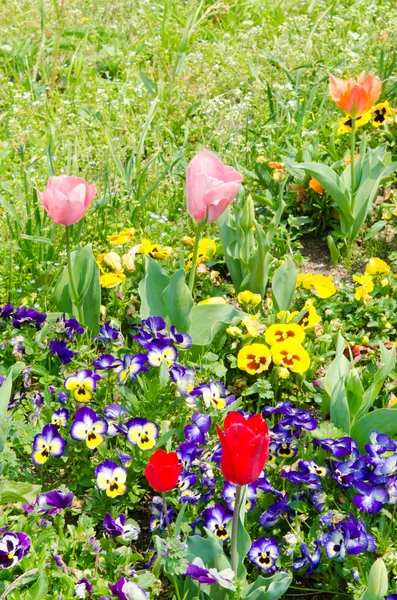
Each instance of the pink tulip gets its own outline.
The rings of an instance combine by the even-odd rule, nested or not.
[[[75,223],[81,220],[84,216],[90,204],[96,193],[96,188],[94,184],[88,185],[84,179],[74,176],[60,175],[62,176],[53,176],[49,178],[45,192],[38,192],[39,197],[48,215],[55,223],[67,226]]]
[[[207,151],[197,153],[187,167],[186,178],[187,208],[190,215],[196,222],[202,222],[207,218],[206,224],[212,223],[224,212],[228,205],[232,203],[236,196],[243,178],[242,174],[228,166],[224,165],[222,161],[212,153]]]

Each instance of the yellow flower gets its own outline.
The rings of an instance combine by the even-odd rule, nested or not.
[[[374,286],[372,278],[370,275],[364,275],[360,276],[354,275],[352,280],[360,284],[360,285],[355,288],[355,300],[361,300],[365,303],[373,298],[368,294],[374,290]]]
[[[344,161],[343,161],[346,166],[351,164],[351,154],[349,154],[345,156]],[[354,159],[357,160],[360,156],[360,154],[358,153],[354,155]]]
[[[181,241],[182,241],[183,244],[187,246],[193,246],[195,241],[195,238],[187,236],[183,236]]]
[[[351,133],[352,129],[352,117],[347,115],[341,119],[338,123],[338,127],[337,134],[342,135],[347,133]],[[370,110],[362,115],[356,118],[356,129],[366,124],[370,121],[372,116]]]
[[[277,368],[277,373],[278,371],[279,378],[284,379],[288,378],[290,374],[290,371],[285,367],[281,367],[281,366]]]
[[[265,328],[263,324],[254,316],[251,316],[243,320],[241,324],[245,327],[247,331],[247,335],[250,337],[257,337],[263,332]]]
[[[253,307],[257,306],[261,302],[262,298],[260,294],[255,294],[249,290],[245,290],[245,291],[239,293],[238,296],[238,301],[242,304],[250,305]]]
[[[300,343],[304,341],[305,335],[303,329],[299,325],[294,323],[286,324],[276,324],[269,326],[265,333],[265,342],[271,346],[275,344],[281,343],[287,340],[294,340]]]
[[[134,263],[135,257],[135,253],[132,253],[128,252],[122,256],[122,263],[124,267],[127,271],[131,272],[135,270],[135,261]]]
[[[300,314],[302,315],[297,322],[303,329],[308,329],[314,327],[317,323],[321,322],[321,318],[316,311],[315,307],[307,302],[301,311],[295,311],[290,314],[287,319],[287,323],[292,321]]]
[[[376,105],[371,109],[372,119],[372,125],[377,128],[385,122],[387,118],[393,115],[395,111],[391,109],[387,101]]]
[[[152,244],[148,239],[143,239],[140,245],[139,244],[138,252],[142,253],[148,256],[162,260],[168,258],[171,252],[172,252],[172,248],[168,247],[161,248],[159,244]]]
[[[226,300],[224,298],[217,296],[219,297],[214,297],[203,300],[198,303],[198,305],[209,304],[213,304],[217,305],[222,304],[227,304]]]
[[[294,339],[275,344],[271,348],[271,352],[272,358],[275,364],[280,365],[287,368],[291,371],[297,373],[303,373],[309,369],[311,360],[307,351],[296,341]]]
[[[388,403],[388,408],[390,408],[397,404],[397,396],[396,396],[392,393],[391,392],[390,397]]]
[[[237,337],[243,334],[242,330],[239,327],[235,326],[230,326],[226,329],[226,333],[232,337]]]
[[[198,248],[198,257],[202,257],[206,260],[211,260],[213,257],[216,251],[216,244],[214,240],[210,238],[202,238],[199,243]]]
[[[134,237],[135,231],[132,227],[128,229],[123,231],[115,235],[107,236],[107,238],[113,246],[120,245],[124,245],[128,242]]]
[[[390,273],[390,266],[384,261],[376,257],[372,257],[367,264],[365,270],[365,275],[374,275],[379,273],[386,274]]]
[[[103,263],[110,267],[116,273],[121,273],[123,272],[123,268],[120,256],[116,253],[114,252],[111,252],[101,255],[103,258]]]
[[[107,288],[111,288],[116,286],[122,282],[125,278],[126,277],[124,274],[120,273],[107,273],[100,276],[100,283],[102,287]]]
[[[271,361],[271,356],[269,348],[263,344],[254,343],[254,344],[244,346],[238,353],[237,360],[238,368],[251,374],[258,374],[268,369]]]
[[[310,274],[307,274],[298,276],[297,285],[302,284],[305,289],[310,290],[315,290],[319,298],[327,298],[335,294],[337,290],[333,283],[333,279],[331,275],[327,277],[321,274],[314,275]]]

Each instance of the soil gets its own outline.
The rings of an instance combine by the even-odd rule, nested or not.
[[[336,285],[342,281],[348,281],[350,277],[349,273],[345,267],[339,264],[334,269],[331,259],[329,250],[326,243],[323,239],[316,237],[302,237],[300,241],[302,246],[300,251],[303,256],[309,260],[299,267],[303,273],[322,274],[326,276],[331,275]]]

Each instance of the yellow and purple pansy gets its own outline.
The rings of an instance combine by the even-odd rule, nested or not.
[[[34,437],[33,444],[32,460],[37,465],[41,466],[47,461],[49,457],[57,458],[61,457],[65,450],[66,442],[59,433],[57,427],[51,423],[44,426],[42,433],[38,434]]]
[[[56,426],[58,430],[62,427],[67,427],[68,423],[69,413],[67,409],[65,408],[61,408],[53,412],[51,420],[52,424]]]
[[[82,403],[87,403],[92,399],[93,393],[96,389],[96,382],[101,378],[90,370],[87,369],[79,371],[72,375],[66,378],[64,385],[65,389],[72,392],[75,400]]]
[[[127,422],[127,438],[131,444],[136,445],[142,450],[150,450],[155,446],[159,433],[158,426],[153,422],[148,421],[144,418],[137,417]]]
[[[107,497],[113,498],[126,493],[126,486],[125,484],[127,476],[126,470],[110,460],[106,460],[97,466],[95,471],[96,479],[96,483],[99,490],[106,491]]]
[[[153,341],[148,345],[148,349],[147,358],[149,365],[153,367],[160,367],[164,362],[169,366],[176,361],[178,357],[178,353],[175,347],[166,340],[158,339]]]
[[[126,355],[120,359],[115,359],[113,366],[114,370],[117,375],[119,384],[121,385],[125,385],[129,379],[134,379],[138,373],[148,370],[145,364],[147,360],[147,356],[144,354],[138,354],[134,355]]]
[[[70,436],[77,441],[85,441],[87,446],[92,451],[104,441],[104,435],[108,429],[108,423],[98,415],[89,407],[82,407],[76,412],[73,423],[70,429]]]

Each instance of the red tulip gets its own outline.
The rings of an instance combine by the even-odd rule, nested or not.
[[[210,152],[206,151],[202,151],[197,153],[187,167],[186,179],[187,208],[191,217],[197,222],[202,222],[207,219],[206,224],[214,222],[234,200],[240,187],[243,178],[242,174],[237,171],[231,166],[226,166],[217,156]]]
[[[224,424],[224,433],[218,425],[215,425],[222,445],[221,470],[226,480],[240,486],[255,482],[259,478],[268,457],[270,441],[267,424],[261,414],[254,415],[246,419],[240,412],[232,411],[227,414]]]
[[[155,491],[160,492],[165,492],[173,490],[177,485],[178,479],[182,469],[183,465],[179,463],[178,455],[174,452],[166,453],[163,449],[158,449],[150,458],[149,463],[145,469],[145,476],[148,482]]]
[[[341,109],[353,118],[357,118],[370,110],[377,101],[382,91],[382,86],[380,78],[369,73],[366,77],[363,71],[358,77],[357,81],[352,78],[345,80],[337,78],[331,74],[329,84],[329,92],[332,98]]]

